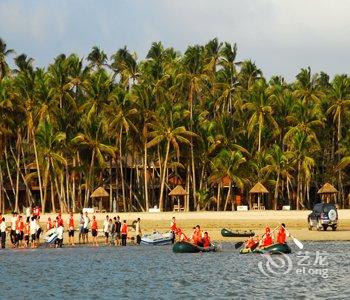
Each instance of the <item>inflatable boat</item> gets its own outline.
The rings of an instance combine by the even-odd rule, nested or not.
[[[181,241],[183,242],[178,242],[173,245],[173,252],[176,253],[189,253],[208,252],[214,252],[218,251],[218,247],[214,245],[204,248],[189,242]]]
[[[231,231],[227,229],[223,228],[221,231],[221,235],[224,237],[250,237],[255,235],[255,233],[254,232],[250,230],[251,231],[241,231],[235,230],[237,231]]]
[[[253,253],[266,254],[264,253],[273,254],[279,254],[284,253],[282,254],[287,254],[291,253],[291,249],[287,243],[283,244],[280,244],[276,243],[276,244],[269,245],[271,246],[260,248],[262,247],[258,247],[253,250],[245,248],[241,249],[240,252],[242,254]]]
[[[173,233],[172,232],[164,233],[155,232],[152,234],[145,235],[141,237],[141,244],[146,245],[168,245],[172,243],[173,235]]]
[[[57,239],[57,235],[56,230],[57,229],[53,228],[51,229],[46,233],[45,238],[44,237],[46,243],[49,245],[53,244],[55,243]]]

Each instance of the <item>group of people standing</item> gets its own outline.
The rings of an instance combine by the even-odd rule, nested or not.
[[[37,247],[40,237],[42,230],[39,224],[40,216],[41,215],[37,214],[27,215],[27,218],[25,219],[20,215],[13,211],[12,217],[10,221],[10,230],[7,229],[5,217],[4,218],[0,212],[0,228],[1,244],[1,248],[4,249],[6,244],[6,238],[8,230],[10,234],[10,240],[13,248],[24,247],[29,247],[30,242],[32,248]]]
[[[34,248],[38,246],[42,229],[40,225],[40,212],[27,216],[26,220],[20,215],[13,211],[10,228],[6,224],[5,216],[4,218],[0,212],[0,244],[2,249],[5,249],[7,233],[9,232],[11,243],[13,248],[30,247]],[[68,233],[68,245],[75,246],[75,231],[78,231],[78,244],[89,244],[89,232],[91,232],[92,242],[92,246],[98,246],[98,238],[99,227],[95,214],[91,220],[88,214],[81,212],[78,220],[74,220],[74,214],[70,212],[66,225],[66,229]],[[128,226],[125,219],[122,223],[119,216],[111,218],[107,215],[103,223],[103,231],[105,239],[105,245],[126,246],[128,237]],[[54,245],[62,248],[65,225],[61,213],[58,214],[55,219],[48,218],[46,224],[46,231],[47,235],[55,234]],[[140,218],[138,218],[134,226],[136,233],[136,241],[140,245],[142,235]]]

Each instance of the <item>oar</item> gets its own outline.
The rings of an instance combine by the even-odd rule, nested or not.
[[[288,232],[284,226],[282,226],[286,231],[286,232],[292,239],[295,244],[299,249],[303,249],[304,247],[302,243]]]
[[[239,241],[241,242],[237,242],[235,245],[235,249],[237,249],[241,247],[246,241]],[[279,226],[275,227],[270,233],[272,233],[277,229],[278,229]],[[262,238],[266,235],[264,234],[263,234]],[[254,235],[253,238],[257,236],[258,235]]]

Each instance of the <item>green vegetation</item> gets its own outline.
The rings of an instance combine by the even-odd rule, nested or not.
[[[214,39],[203,46],[191,46],[182,54],[159,43],[153,43],[145,59],[140,60],[125,47],[119,50],[109,58],[100,48],[94,46],[86,61],[74,54],[57,56],[47,68],[34,68],[32,59],[23,54],[17,56],[0,38],[0,105],[1,161],[0,168],[1,205],[18,210],[21,202],[25,205],[37,202],[44,210],[65,211],[88,205],[92,191],[100,185],[112,190],[109,204],[115,197],[121,210],[146,210],[156,204],[163,210],[172,207],[168,194],[175,179],[182,182],[189,194],[185,201],[185,210],[214,209],[220,210],[229,208],[234,194],[241,193],[246,202],[249,189],[259,180],[271,191],[268,206],[273,209],[288,203],[297,209],[310,207],[315,200],[317,189],[328,180],[339,190],[338,204],[345,207],[349,186],[348,166],[350,162],[350,78],[346,75],[337,75],[331,81],[326,73],[312,74],[310,68],[300,70],[294,82],[288,83],[278,75],[268,80],[252,61],[236,62],[237,46]],[[9,67],[10,55],[14,56],[14,70]],[[33,190],[33,181],[38,187],[38,191]]]

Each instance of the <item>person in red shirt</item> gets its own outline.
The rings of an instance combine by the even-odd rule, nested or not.
[[[92,238],[92,245],[98,246],[97,239],[97,232],[98,228],[97,221],[95,216],[93,216],[93,219],[91,224]]]
[[[24,247],[27,248],[28,248],[29,243],[30,229],[30,223],[29,221],[25,224],[24,231]]]
[[[54,226],[53,222],[52,222],[50,217],[49,216],[47,220],[46,231],[52,230],[50,229],[54,228]]]
[[[264,247],[267,247],[273,244],[273,240],[270,228],[268,225],[265,229],[265,233],[263,238],[262,241],[262,245],[260,246]]]
[[[64,227],[64,223],[60,212],[59,212],[56,218],[56,219],[58,222],[57,227],[61,226]]]
[[[122,246],[126,246],[126,243],[128,230],[126,222],[126,220],[124,220],[122,225],[121,228],[121,234]]]
[[[194,232],[192,236],[192,237],[194,244],[195,244],[199,246],[203,246],[203,242],[202,241],[203,237],[202,232],[199,225],[198,224],[195,228]]]
[[[68,232],[69,242],[72,246],[76,245],[74,243],[74,219],[72,211],[70,214],[70,217],[68,221]]]
[[[184,232],[181,228],[177,228],[176,233],[179,237],[179,240],[180,242],[185,241],[189,241],[190,239],[186,236]]]
[[[207,232],[205,232],[204,235],[203,240],[202,238],[203,247],[206,248],[210,247],[211,245],[211,240]]]
[[[177,230],[176,220],[175,217],[172,217],[172,221],[170,225],[170,229],[173,235],[172,241],[172,245],[174,243],[175,239],[175,237]]]
[[[285,224],[283,223],[282,223],[280,228],[277,234],[277,243],[281,244],[285,244],[287,241],[287,236],[285,228]]]
[[[16,223],[16,246],[19,247],[21,246],[23,239],[23,235],[24,225],[23,220],[21,215],[19,215],[17,220]]]

